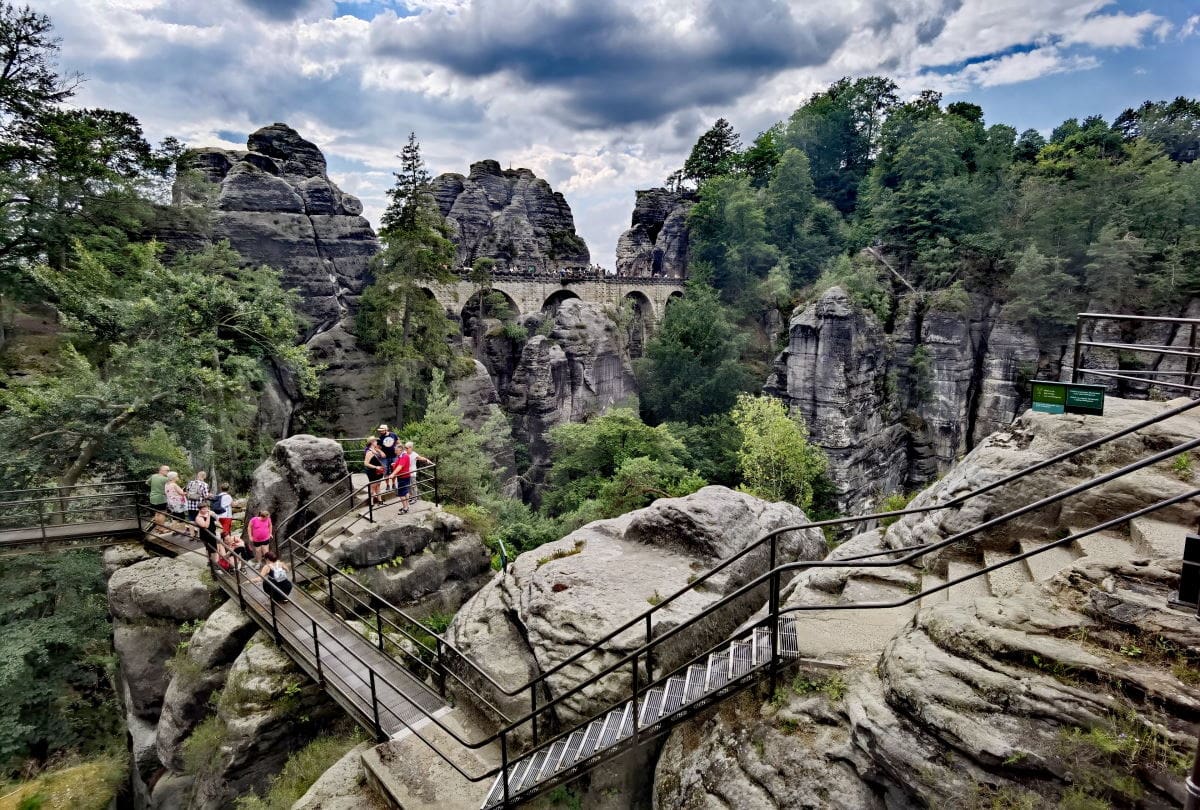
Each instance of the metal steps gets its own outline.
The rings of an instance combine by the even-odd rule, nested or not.
[[[688,716],[688,706],[717,694],[736,681],[766,669],[772,659],[771,630],[767,627],[757,627],[714,652],[705,659],[678,670],[663,682],[641,693],[636,708],[638,730],[663,725],[673,725]],[[618,705],[603,715],[511,763],[508,770],[508,794],[510,802],[547,781],[575,768],[591,758],[629,739],[634,733],[634,703],[630,700]],[[780,656],[795,657],[799,655],[797,630],[794,616],[779,617]],[[481,808],[487,810],[502,806],[506,800],[502,773],[494,783]]]

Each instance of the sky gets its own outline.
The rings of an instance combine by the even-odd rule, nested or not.
[[[647,0],[26,0],[50,17],[61,40],[60,68],[85,75],[74,104],[130,111],[154,141],[171,134],[192,146],[244,147],[247,134],[271,122],[286,122],[325,151],[334,181],[363,200],[367,218],[377,224],[402,144],[415,131],[431,173],[467,172],[471,162],[492,157],[506,167],[528,167],[566,196],[595,262],[611,269],[618,235],[629,225],[635,190],[659,185],[682,164],[696,138],[719,117],[730,119],[746,143],[841,76],[890,75],[906,98],[924,89],[942,90],[945,102],[967,99],[984,107],[986,121],[1048,132],[1065,118],[1100,114],[1109,119],[1146,99],[1200,96],[1200,1],[1184,0]]]

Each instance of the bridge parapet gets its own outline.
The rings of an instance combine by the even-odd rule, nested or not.
[[[589,271],[573,272],[567,270],[556,273],[492,273],[489,285],[491,289],[504,293],[511,301],[519,316],[537,312],[572,297],[593,303],[619,305],[627,298],[640,308],[642,316],[656,323],[660,320],[669,300],[683,295],[686,281],[682,279],[660,277],[620,277]],[[480,286],[464,271],[456,281],[442,285],[430,285],[429,291],[449,314],[460,317],[463,309]]]

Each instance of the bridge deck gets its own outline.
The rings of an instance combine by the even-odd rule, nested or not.
[[[134,519],[118,519],[75,524],[68,524],[40,527],[0,530],[0,549],[12,546],[23,546],[39,544],[45,540],[58,542],[94,539],[104,537],[126,537],[139,533],[138,521]]]
[[[377,722],[381,733],[389,737],[426,721],[425,713],[434,714],[449,708],[436,693],[348,626],[346,622],[297,586],[286,604],[272,603],[260,585],[242,576],[240,597],[237,578],[230,572],[217,570],[216,580],[231,599],[241,600],[244,609],[262,628],[276,637],[289,655],[346,710],[368,729]],[[204,552],[200,544],[180,535],[172,533],[161,536],[147,536],[146,543],[171,554]],[[371,698],[373,690],[379,706],[377,719]]]

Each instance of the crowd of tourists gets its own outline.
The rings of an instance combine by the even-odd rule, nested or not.
[[[401,443],[398,435],[385,424],[380,424],[375,435],[369,438],[364,449],[363,465],[370,483],[370,497],[373,503],[380,503],[388,492],[395,491],[400,500],[402,514],[410,512],[410,499],[416,500],[415,476],[420,463],[432,464],[430,460],[416,452],[412,441]]]
[[[154,513],[154,533],[160,536],[174,532],[187,535],[202,542],[212,566],[231,571],[235,566],[253,564],[258,567],[258,579],[272,599],[286,603],[292,587],[287,568],[270,548],[274,535],[274,528],[269,510],[261,510],[247,522],[244,534],[233,531],[233,498],[228,484],[223,484],[213,493],[205,471],[200,471],[183,485],[180,481],[180,474],[164,464],[147,479],[150,506]]]

